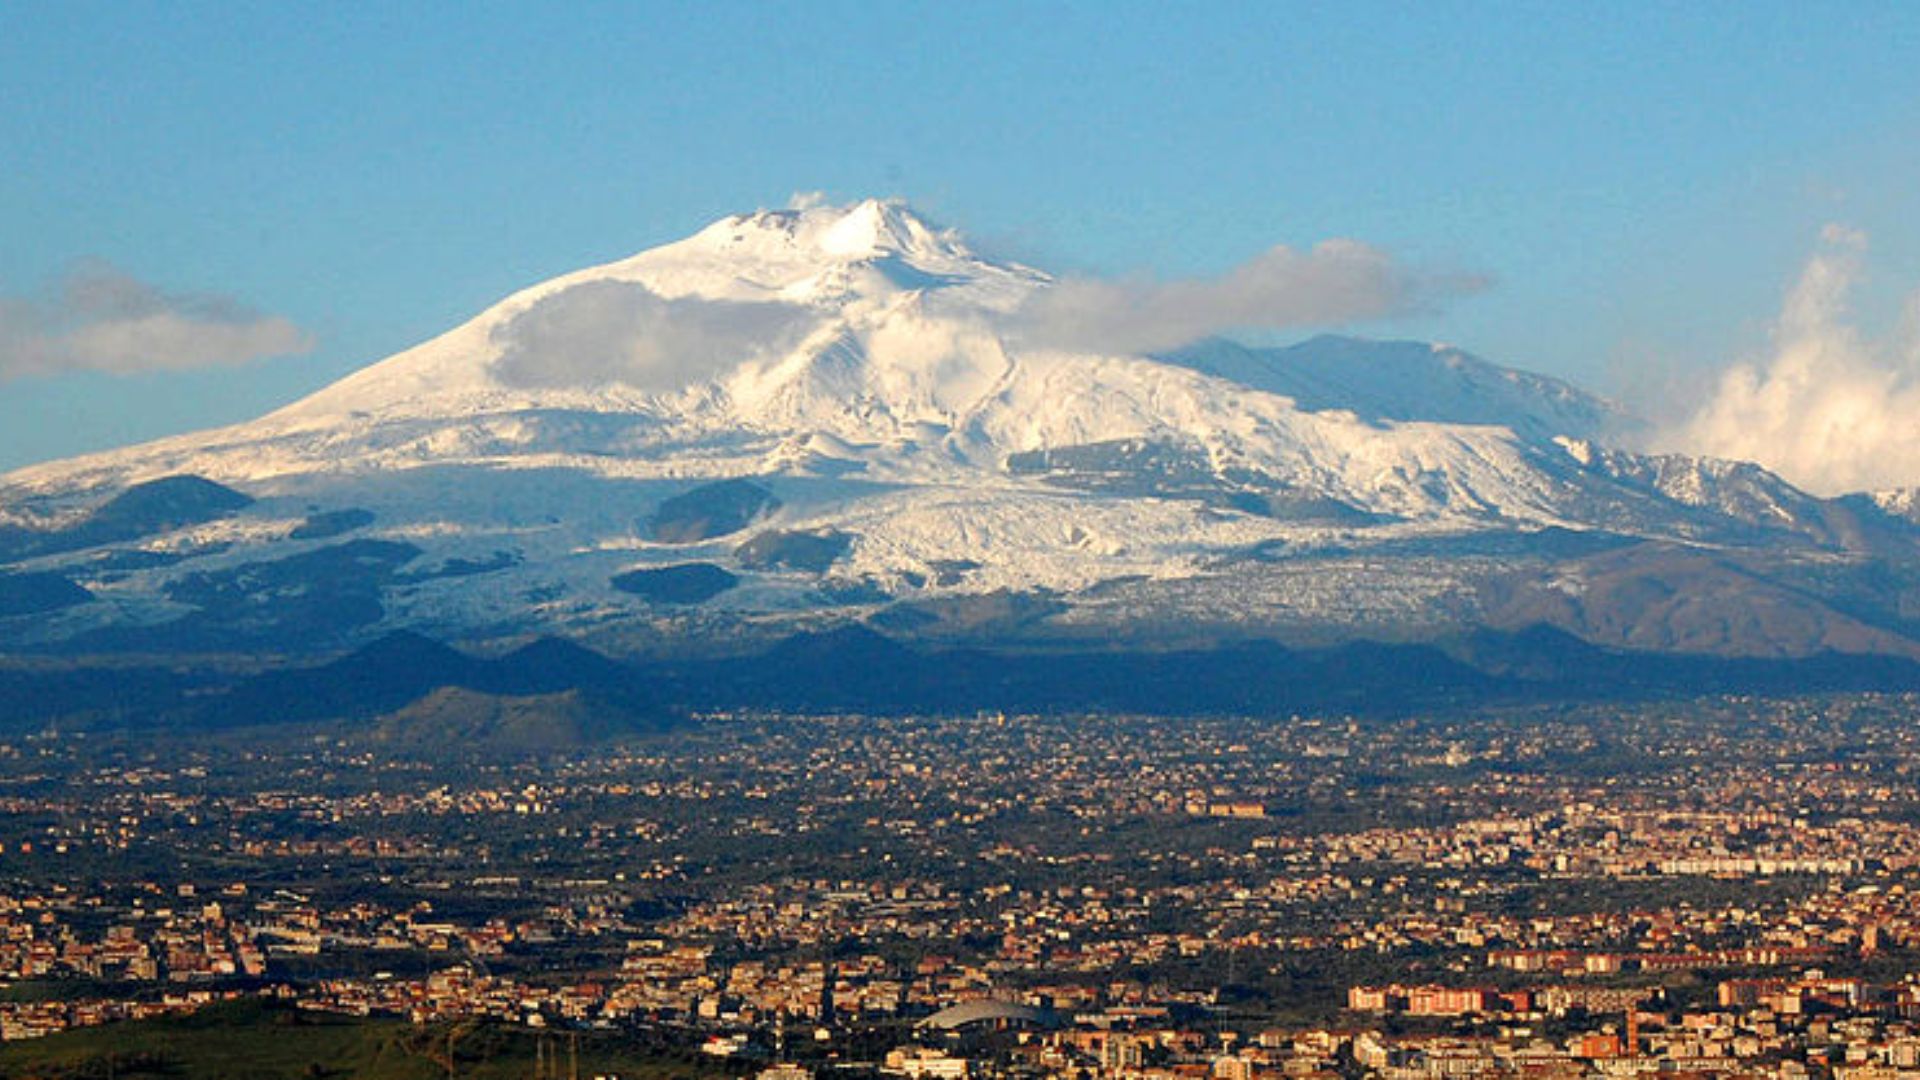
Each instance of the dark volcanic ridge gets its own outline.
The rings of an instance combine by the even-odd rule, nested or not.
[[[1269,642],[1241,642],[1205,649],[1023,653],[918,647],[856,625],[792,636],[755,655],[672,662],[620,662],[569,642],[543,638],[496,657],[479,657],[412,633],[395,633],[325,663],[228,676],[168,667],[19,664],[0,669],[0,730],[47,727],[196,731],[318,723],[400,747],[488,750],[565,749],[666,731],[714,713],[761,711],[801,714],[957,715],[982,712],[1064,714],[1100,712],[1168,716],[1233,715],[1276,718],[1305,714],[1390,715],[1496,704],[1682,697],[1727,693],[1920,692],[1920,662],[1894,657],[1827,654],[1795,659],[1733,659],[1603,650],[1545,625],[1514,633],[1480,632],[1446,646],[1364,643],[1294,650]]]

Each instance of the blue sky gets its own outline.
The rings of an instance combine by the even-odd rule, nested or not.
[[[1779,303],[1830,222],[1868,236],[1862,319],[1886,321],[1920,270],[1920,4],[834,4],[98,4],[70,1],[0,7],[0,348],[9,311],[40,310],[75,268],[101,268],[157,297],[224,296],[299,330],[300,355],[202,370],[113,374],[41,368],[0,381],[0,468],[252,416],[455,324],[518,286],[683,236],[724,213],[784,203],[792,191],[901,196],[986,249],[1055,270],[1172,276],[1220,272],[1275,244],[1355,237],[1417,266],[1490,275],[1493,287],[1428,315],[1349,328],[1365,334],[1445,339],[1496,360],[1627,393],[1680,369],[1710,369],[1760,349]]]

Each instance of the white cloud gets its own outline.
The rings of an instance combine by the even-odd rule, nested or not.
[[[1872,340],[1853,325],[1847,299],[1863,271],[1866,237],[1857,231],[1830,225],[1786,301],[1774,330],[1772,355],[1759,361],[1734,365],[1721,374],[1705,403],[1658,439],[1666,447],[1689,453],[1758,462],[1807,490],[1823,494],[1920,485],[1920,337],[1920,291],[1908,300],[1905,328],[1884,340]]]
[[[650,392],[667,393],[710,379],[755,356],[792,349],[814,321],[808,310],[791,304],[662,297],[637,282],[594,281],[573,286],[543,298],[496,329],[492,337],[503,348],[493,370],[508,385],[532,388],[572,388],[622,384]]]
[[[258,313],[225,296],[168,293],[104,264],[93,264],[70,275],[53,295],[37,298],[0,297],[0,380],[81,371],[127,374],[238,365],[265,358],[308,352],[313,346],[312,337],[285,318]]]
[[[1161,282],[1067,278],[1037,293],[1014,314],[1007,327],[1009,337],[1032,346],[1117,354],[1145,353],[1177,347],[1218,332],[1239,329],[1272,330],[1331,325],[1409,314],[1443,298],[1484,289],[1485,279],[1463,275],[1429,275],[1411,271],[1377,248],[1351,240],[1328,240],[1305,252],[1279,245],[1217,278]]]

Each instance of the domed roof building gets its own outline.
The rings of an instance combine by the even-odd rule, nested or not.
[[[922,1029],[952,1032],[988,1027],[999,1029],[1024,1026],[1049,1027],[1056,1025],[1053,1013],[1020,1003],[989,999],[981,999],[959,1003],[944,1009],[922,1020],[917,1026]]]

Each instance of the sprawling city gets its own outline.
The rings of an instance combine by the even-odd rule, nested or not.
[[[1920,1066],[1920,733],[1915,696],[1858,695],[1515,708],[1442,716],[1165,719],[991,714],[957,718],[719,715],[690,730],[565,758],[376,752],[335,728],[168,741],[122,733],[14,735],[1,744],[0,1068],[6,1075],[95,1076],[115,1056],[164,1070],[165,1053],[89,1036],[227,1015],[301,1051],[302,1023],[380,1033],[397,1061],[433,1075],[523,1075],[542,1066],[634,1075],[840,1075],[1129,1077],[1582,1075],[1693,1071],[1772,1076],[1885,1077]]]

